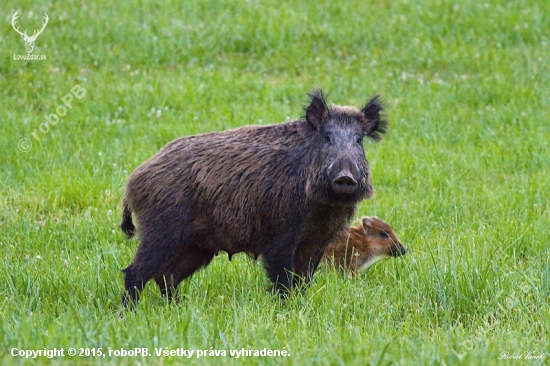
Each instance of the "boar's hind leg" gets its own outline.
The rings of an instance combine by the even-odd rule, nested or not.
[[[172,300],[177,287],[182,281],[201,268],[207,266],[211,261],[214,256],[214,251],[194,245],[189,245],[179,252],[177,256],[165,267],[163,271],[155,276],[155,280],[158,285],[162,295],[167,296],[167,300]]]
[[[135,306],[139,299],[139,295],[146,283],[162,269],[165,263],[169,261],[177,252],[178,248],[168,244],[173,242],[172,238],[164,236],[158,237],[151,239],[152,235],[143,238],[141,243],[131,264],[123,270],[125,277],[125,286],[126,292],[122,300],[124,305],[127,307],[131,301]]]
[[[149,279],[153,277],[154,271],[152,267],[148,267],[143,270],[141,270],[133,261],[128,267],[123,270],[125,277],[125,286],[126,292],[123,296],[122,301],[125,307],[136,305],[139,299],[139,295],[143,288],[145,284]]]

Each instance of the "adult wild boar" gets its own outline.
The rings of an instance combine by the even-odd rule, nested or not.
[[[146,282],[154,278],[162,293],[171,299],[178,283],[209,263],[221,249],[231,255],[241,252],[256,256],[261,255],[273,287],[283,296],[294,285],[309,283],[318,265],[325,248],[335,234],[345,229],[361,200],[371,197],[374,192],[363,146],[363,136],[378,141],[386,131],[387,124],[382,115],[383,110],[377,95],[360,110],[354,107],[333,105],[328,108],[321,91],[314,91],[303,119],[268,126],[247,126],[232,130],[179,138],[169,143],[134,171],[128,180],[123,201],[121,229],[130,237],[136,232],[131,216],[136,216],[141,243],[131,264],[124,271],[126,293],[122,300],[126,306],[131,299],[135,304]]]

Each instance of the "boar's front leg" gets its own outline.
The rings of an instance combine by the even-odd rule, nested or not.
[[[304,290],[308,287],[319,264],[325,248],[327,246],[319,245],[317,242],[308,241],[302,242],[297,246],[296,251],[294,265],[294,270],[293,285]]]
[[[296,239],[288,235],[280,235],[279,237],[271,241],[263,252],[264,262],[269,278],[273,284],[273,288],[283,299],[287,295],[291,288],[292,279],[293,273],[294,255],[296,244]]]

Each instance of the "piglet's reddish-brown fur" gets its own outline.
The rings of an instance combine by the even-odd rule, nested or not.
[[[348,270],[354,276],[359,270],[366,269],[379,260],[389,257],[396,257],[404,255],[407,251],[390,226],[380,219],[374,216],[362,217],[362,225],[354,226],[349,226],[345,232],[332,240],[325,250],[323,257],[323,261],[329,263],[333,262],[336,267],[342,270]]]

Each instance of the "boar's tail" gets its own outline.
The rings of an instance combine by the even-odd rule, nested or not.
[[[128,203],[126,199],[123,200],[122,221],[120,225],[121,230],[126,234],[128,238],[132,238],[134,236],[135,232],[135,227],[131,216],[132,214]]]

